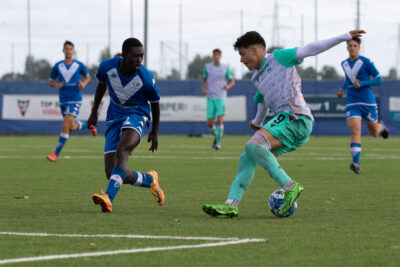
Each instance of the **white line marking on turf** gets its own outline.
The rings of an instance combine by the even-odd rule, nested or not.
[[[229,238],[215,237],[198,237],[176,236],[164,236],[142,235],[129,235],[107,234],[64,234],[42,233],[34,233],[12,232],[0,232],[0,235],[26,236],[47,237],[88,237],[92,238],[93,237],[102,238],[106,237],[107,238],[123,238],[146,239],[165,239],[188,240],[198,240],[219,241],[236,241],[241,239],[234,237]]]
[[[140,156],[134,155],[131,157],[138,159],[165,159],[174,160],[178,159],[183,160],[237,160],[239,157],[230,157],[224,156],[220,157],[216,156],[209,157],[205,156],[204,157],[196,156]],[[313,160],[320,161],[349,160],[350,157],[326,157],[322,155],[318,156],[316,155],[312,157],[308,156],[308,154],[304,154],[302,157],[298,157],[286,156],[278,159],[281,161],[291,160],[302,161],[306,161]],[[376,154],[368,155],[368,154],[363,156],[363,160],[399,160],[400,156],[396,155],[391,155],[389,154],[378,156]],[[46,158],[42,156],[10,155],[0,155],[0,159],[38,159],[42,160]],[[61,156],[60,159],[103,159],[103,156]]]
[[[0,264],[4,264],[26,262],[74,258],[89,257],[111,255],[128,254],[144,252],[161,251],[174,250],[198,248],[212,247],[242,244],[254,242],[265,242],[265,239],[255,239],[247,238],[243,239],[233,238],[201,237],[190,237],[168,236],[157,236],[135,235],[90,235],[68,234],[59,234],[37,233],[27,233],[5,232],[0,232],[0,234],[6,235],[39,236],[74,237],[118,237],[133,238],[168,239],[202,240],[221,240],[220,242],[189,245],[158,247],[151,247],[132,249],[108,251],[92,252],[69,254],[52,255],[32,257],[17,258],[0,260]],[[227,241],[221,241],[222,240],[229,240]]]

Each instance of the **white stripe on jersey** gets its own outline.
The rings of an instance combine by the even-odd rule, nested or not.
[[[67,69],[65,63],[63,62],[58,65],[59,70],[65,81],[68,84],[73,75],[74,75],[79,68],[79,64],[75,62],[72,63],[69,69]]]

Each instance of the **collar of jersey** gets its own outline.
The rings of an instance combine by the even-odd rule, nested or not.
[[[267,58],[265,56],[259,69],[260,71],[264,66],[266,62]]]

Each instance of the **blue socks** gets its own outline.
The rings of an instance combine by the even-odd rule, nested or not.
[[[60,133],[59,139],[57,145],[55,152],[57,156],[58,157],[63,147],[67,141],[69,137],[69,134]]]
[[[350,148],[351,146],[351,152],[354,164],[355,163],[360,164],[360,158],[361,148],[361,144],[359,143],[351,143]]]
[[[119,190],[125,179],[126,175],[125,171],[122,169],[117,167],[112,170],[110,180],[107,188],[106,193],[109,197],[111,202],[113,202],[113,200],[117,194]]]
[[[139,172],[132,170],[133,174],[134,174],[134,178],[131,184],[134,186],[138,186],[148,188],[150,188],[151,184],[153,181],[153,176],[147,173]]]
[[[76,124],[77,122],[79,126],[78,129],[78,131],[84,129],[86,129],[88,125],[87,122],[88,121],[83,122],[78,120],[75,120]]]

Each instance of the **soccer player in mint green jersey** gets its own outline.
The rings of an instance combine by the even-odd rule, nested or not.
[[[346,80],[342,87],[337,92],[337,97],[343,97],[345,89],[347,92],[345,113],[348,127],[351,133],[351,142],[350,147],[353,160],[349,168],[357,174],[361,173],[360,161],[361,147],[361,132],[362,118],[366,121],[370,134],[375,137],[380,135],[385,139],[389,137],[389,132],[382,121],[378,121],[378,115],[376,99],[370,87],[382,84],[382,79],[373,62],[368,58],[364,57],[359,54],[361,39],[355,36],[351,40],[347,41],[347,49],[349,53],[349,58],[343,61],[341,64],[346,76]]]
[[[81,92],[86,86],[90,80],[89,74],[83,63],[74,59],[73,56],[75,52],[73,43],[69,41],[65,41],[63,48],[63,52],[65,56],[65,59],[56,63],[51,72],[50,77],[50,86],[54,87],[58,89],[61,113],[63,117],[62,130],[60,134],[56,148],[53,153],[47,155],[47,159],[52,162],[56,162],[65,144],[69,138],[69,134],[75,131],[82,130],[87,128],[87,123],[77,120],[82,102],[82,94]],[[89,129],[94,137],[97,133],[97,129],[93,126]],[[82,82],[81,76],[85,77]]]
[[[225,113],[225,102],[228,90],[234,86],[235,82],[232,74],[228,66],[220,63],[222,54],[221,49],[213,49],[213,61],[205,65],[202,82],[202,86],[203,94],[207,96],[207,121],[210,132],[215,137],[212,147],[216,150],[220,150],[223,133],[223,120]],[[215,117],[217,120],[217,127],[216,129],[214,123]]]
[[[244,147],[244,152],[239,158],[239,168],[225,203],[216,205],[205,204],[202,209],[211,216],[220,217],[237,217],[239,204],[245,191],[252,182],[255,170],[257,164],[261,165],[277,184],[284,188],[284,202],[280,208],[279,215],[284,215],[293,205],[303,190],[303,186],[291,178],[280,166],[276,158],[284,153],[296,150],[307,142],[313,126],[313,117],[310,110],[303,97],[301,90],[301,80],[294,66],[301,63],[307,57],[317,55],[344,41],[348,40],[365,32],[361,30],[355,30],[330,39],[314,42],[302,47],[287,49],[276,50],[271,54],[267,54],[265,41],[261,35],[254,31],[249,32],[238,38],[233,47],[239,52],[241,62],[250,70],[255,70],[252,80],[257,89],[255,100],[258,104],[257,113],[254,119],[250,121],[250,127],[257,131]],[[263,126],[268,110],[275,116]]]

